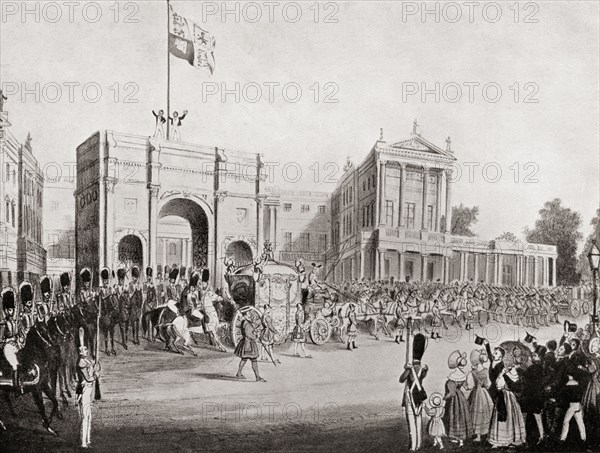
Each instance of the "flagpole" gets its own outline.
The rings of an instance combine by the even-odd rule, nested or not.
[[[167,126],[167,130],[166,139],[169,140],[170,136],[170,81],[170,22],[171,18],[170,9],[170,0],[167,0],[167,107],[166,114]]]

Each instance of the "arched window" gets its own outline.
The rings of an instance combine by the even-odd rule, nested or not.
[[[6,223],[9,224],[10,222],[10,202],[8,198],[7,198],[5,202],[6,211],[5,215]]]
[[[11,206],[11,222],[13,229],[15,226],[16,208],[16,204],[14,200],[13,199]]]

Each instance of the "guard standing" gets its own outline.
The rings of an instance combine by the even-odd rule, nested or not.
[[[140,272],[139,268],[137,266],[133,266],[131,273],[132,280],[129,285],[130,309],[130,320],[132,331],[132,341],[134,345],[139,345],[139,331],[142,313],[143,303],[143,288],[139,280]]]
[[[71,280],[69,272],[63,272],[60,276],[61,291],[57,294],[56,299],[56,312],[61,312],[70,309],[72,305],[71,288]],[[52,311],[55,312],[55,310]]]
[[[116,356],[116,352],[114,348],[114,330],[117,323],[119,314],[113,299],[113,289],[110,284],[111,270],[106,267],[101,270],[100,276],[102,285],[99,290],[99,300],[102,326],[105,338],[105,351],[107,355],[112,354]],[[111,342],[111,350],[109,351],[108,345],[109,337]]]
[[[117,275],[118,283],[115,292],[115,297],[117,301],[119,312],[119,324],[123,346],[126,351],[128,348],[127,344],[130,315],[130,300],[128,290],[124,285],[126,274],[126,270],[122,267],[117,269]]]
[[[158,301],[157,288],[154,283],[153,274],[153,269],[150,265],[146,269],[146,281],[143,288],[143,316],[158,306]],[[152,324],[149,319],[147,328],[146,337],[149,340],[151,340],[153,336],[153,328]],[[158,275],[160,276],[160,270]]]
[[[416,451],[421,447],[422,437],[422,408],[423,402],[427,399],[427,395],[422,385],[423,381],[427,375],[428,367],[422,364],[421,360],[427,345],[427,338],[418,332],[414,337],[413,342],[412,355],[412,361],[408,361],[408,357],[406,357],[405,369],[399,379],[399,383],[405,383],[403,403],[408,424],[410,441],[410,451]],[[409,333],[408,337],[410,340],[410,324],[411,320],[409,318]]]
[[[92,405],[94,384],[99,376],[100,368],[99,364],[92,361],[89,356],[88,349],[85,345],[84,331],[82,327],[79,330],[80,345],[79,350],[79,360],[77,366],[77,371],[78,383],[76,391],[80,417],[81,417],[81,448],[91,448],[91,442]]]
[[[40,281],[40,285],[42,296],[42,301],[41,305],[44,307],[44,311],[47,315],[50,311],[51,306],[53,297],[52,295],[53,283],[50,277],[46,276],[43,276]]]
[[[19,364],[17,354],[19,347],[19,341],[20,331],[18,321],[14,319],[15,309],[15,295],[12,288],[7,288],[2,291],[2,304],[4,312],[4,321],[1,322],[0,325],[4,325],[3,346],[3,352],[6,359],[12,368],[12,375],[13,387],[22,393],[22,385],[19,374]]]

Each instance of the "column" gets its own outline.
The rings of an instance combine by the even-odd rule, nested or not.
[[[406,176],[406,164],[402,163],[400,165],[401,169],[400,176],[399,192],[398,223],[398,227],[405,227],[403,221],[404,197],[405,186]]]
[[[426,255],[421,255],[421,273],[420,271],[421,277],[420,279],[422,283],[423,282],[426,280],[426,266],[427,262]]]
[[[398,270],[399,268],[398,274],[399,272],[398,278],[400,282],[404,282],[405,281],[404,268],[404,255],[403,253],[399,251],[398,254]]]
[[[257,239],[257,248],[256,252],[257,256],[261,254],[263,249],[264,243],[264,235],[263,237],[264,231],[263,227],[264,225],[264,215],[263,202],[262,198],[257,197],[256,201],[257,217],[256,231]]]
[[[484,256],[485,260],[485,274],[484,281],[487,285],[488,284],[490,283],[489,274],[489,265],[490,255],[486,253]]]
[[[556,257],[554,257],[552,262],[553,270],[552,277],[553,275],[552,282],[552,286],[555,287],[557,286],[557,282],[556,267]]]
[[[443,263],[444,269],[443,282],[444,284],[448,284],[449,282],[449,259],[447,256],[443,256]]]
[[[442,173],[438,171],[436,180],[437,184],[436,193],[436,204],[435,221],[434,230],[440,233],[441,229],[440,227],[441,213],[441,193]]]
[[[163,238],[161,239],[162,243],[162,266],[169,265],[169,264],[167,261],[167,242],[165,238]]]
[[[524,285],[527,286],[529,285],[529,257],[527,256],[523,256],[524,266]]]
[[[450,179],[452,175],[452,170],[447,170],[445,174],[446,176],[446,196],[445,211],[446,233],[451,233],[451,217],[452,213],[451,204],[451,186]]]
[[[276,233],[276,207],[274,206],[270,206],[269,209],[269,233],[270,241],[273,246],[274,251],[275,250],[277,238]]]
[[[386,217],[385,207],[386,203],[385,204],[386,190],[386,174],[387,162],[380,162],[380,181],[381,185],[380,189],[379,210],[379,225],[384,225]]]
[[[498,275],[498,279],[499,285],[503,285],[503,269],[502,271],[503,263],[503,256],[504,255],[500,254],[498,256],[499,265],[498,266],[498,270],[499,274]]]
[[[423,185],[422,208],[422,228],[423,230],[427,229],[427,215],[428,193],[428,182],[429,170],[427,166],[423,166]]]
[[[476,285],[479,281],[479,272],[478,268],[479,262],[479,256],[476,252],[474,255],[474,282]]]
[[[546,257],[542,257],[543,281],[543,283],[542,281],[543,286],[548,286],[549,282],[549,271],[548,273],[549,265],[548,260]]]
[[[378,250],[376,248],[375,253],[375,267],[374,272],[375,276],[375,280],[379,280],[380,278],[380,254]]]
[[[363,279],[365,275],[365,250],[366,249],[362,248],[360,250],[360,278]]]
[[[114,217],[115,213],[114,200],[114,192],[116,181],[111,179],[106,181],[106,197],[105,201],[106,207],[106,227],[105,231],[107,248],[105,254],[106,265],[112,269],[117,259],[117,252],[115,249],[116,245],[114,242]]]
[[[158,196],[160,187],[156,185],[149,185],[149,230],[148,253],[148,262],[153,269],[156,269],[157,265],[158,249],[157,251],[158,239],[157,233],[158,223],[158,218],[159,214],[157,209],[158,203]]]
[[[384,279],[385,277],[385,250],[379,250],[379,267],[380,267],[379,271],[380,279]]]
[[[537,256],[534,256],[533,259],[533,272],[534,274],[533,283],[536,288],[539,284],[538,271],[538,260]]]

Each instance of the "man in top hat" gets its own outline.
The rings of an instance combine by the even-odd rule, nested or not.
[[[143,306],[143,287],[139,279],[140,275],[140,271],[137,266],[133,266],[131,270],[131,280],[128,291],[130,300],[130,321],[132,332],[132,341],[134,345],[139,345],[139,331]]]
[[[40,306],[44,307],[45,317],[49,314],[51,310],[52,301],[53,297],[52,293],[53,289],[53,284],[52,279],[46,275],[41,278],[40,282],[40,286],[42,295],[42,300],[38,307],[38,311]]]
[[[61,312],[70,309],[72,305],[71,286],[71,278],[69,272],[63,272],[60,276],[60,283],[61,287],[60,291],[56,296],[56,308],[52,311]]]
[[[420,363],[427,345],[427,338],[418,332],[413,338],[412,362],[407,360],[404,371],[399,379],[399,383],[405,383],[404,396],[402,406],[405,407],[405,412],[409,430],[410,444],[410,451],[418,450],[421,446],[422,438],[422,406],[427,396],[422,384],[428,372],[428,366]]]
[[[116,352],[114,348],[114,330],[116,325],[119,321],[119,313],[117,309],[117,303],[114,299],[113,289],[110,282],[111,276],[111,272],[108,267],[104,267],[100,273],[100,277],[101,285],[99,289],[99,301],[101,317],[101,321],[105,338],[105,351],[107,355],[112,354],[116,356]],[[111,343],[111,350],[108,349],[109,336]]]
[[[115,290],[114,291],[114,298],[116,299],[119,312],[119,325],[123,346],[125,350],[129,349],[127,345],[130,315],[130,304],[129,289],[125,285],[126,270],[122,267],[117,269],[117,278],[118,282]]]
[[[179,301],[180,299],[181,292],[176,284],[177,278],[179,274],[179,268],[175,267],[168,271],[169,283],[165,291],[166,295],[166,301],[172,300]]]
[[[100,371],[100,367],[98,363],[94,363],[89,356],[88,349],[85,345],[84,331],[80,327],[79,334],[79,360],[77,364],[77,373],[78,383],[76,391],[78,407],[81,420],[81,448],[89,448],[91,443],[92,404],[94,384],[99,376]]]
[[[23,281],[19,288],[22,311],[20,315],[20,320],[22,336],[25,338],[35,321],[35,311],[33,305],[34,295],[32,286],[29,282]]]
[[[2,292],[2,303],[4,314],[4,320],[0,324],[4,326],[4,330],[2,342],[3,352],[6,359],[12,368],[12,373],[13,387],[22,393],[22,386],[19,374],[19,362],[17,357],[17,353],[20,348],[19,344],[21,335],[19,322],[15,318],[15,296],[14,291],[10,288],[5,288]]]
[[[211,345],[217,346],[220,351],[226,352],[226,350],[216,335],[216,329],[219,322],[217,311],[214,305],[215,302],[222,302],[224,299],[213,291],[209,284],[210,274],[208,269],[203,269],[201,277],[201,296],[200,307],[205,316],[205,327],[210,339]]]

